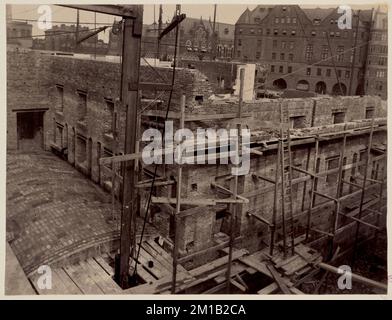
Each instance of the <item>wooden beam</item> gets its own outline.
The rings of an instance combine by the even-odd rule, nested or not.
[[[175,181],[171,180],[166,180],[168,181],[160,181],[154,182],[154,187],[163,186],[171,185],[175,184]],[[136,184],[135,188],[150,188],[151,186],[151,182],[147,182],[145,183],[140,183]]]
[[[339,200],[333,197],[319,192],[315,190],[312,192],[317,195],[328,199],[336,202]]]
[[[211,183],[211,186],[215,188],[219,189],[226,192],[227,193],[231,195],[233,195],[233,192],[230,190],[220,185],[215,183]],[[242,196],[236,194],[236,198],[240,199],[244,201],[246,202],[244,203],[248,203],[249,201],[248,199]]]
[[[291,292],[284,282],[282,277],[277,271],[271,264],[268,264],[266,265],[275,281],[284,294],[291,294]]]
[[[141,40],[143,19],[143,5],[131,6],[132,10],[121,7],[121,14],[123,17],[126,12],[134,14],[134,19],[127,17],[124,18],[123,29],[123,37],[124,41],[123,46],[122,72],[121,85],[122,93],[121,100],[126,107],[126,110],[124,152],[127,154],[135,153],[136,149],[137,131],[138,127],[137,114],[139,98],[139,91],[127,91],[128,82],[139,82]],[[122,206],[120,230],[120,254],[119,265],[115,277],[120,286],[124,289],[128,288],[129,284],[129,264],[131,252],[131,246],[134,250],[136,246],[136,214],[137,206],[135,185],[137,180],[137,175],[134,162],[128,163],[124,165]],[[111,6],[112,12],[120,8],[117,6]],[[89,7],[95,11],[99,6]]]
[[[135,6],[129,5],[125,6],[113,5],[67,5],[61,4],[63,5],[58,5],[60,6],[87,11],[95,12],[105,14],[119,16],[126,18],[129,18],[134,19],[138,17],[138,11],[134,8],[132,8],[137,6],[133,5]]]
[[[273,184],[275,184],[275,180],[272,179],[267,177],[262,176],[258,174],[252,174],[252,177],[257,178],[263,180],[264,180]]]
[[[339,214],[345,217],[347,217],[357,222],[367,226],[373,228],[377,230],[381,230],[382,229],[378,227],[362,220],[352,216],[348,216],[345,214],[341,212],[339,212]]]
[[[205,206],[213,206],[219,204],[229,204],[238,203],[242,204],[250,202],[247,200],[227,198],[229,199],[192,199],[186,198],[182,200],[181,204],[184,205]],[[157,204],[159,203],[174,204],[176,203],[176,198],[160,197],[152,197],[150,202]]]
[[[358,275],[354,273],[351,273],[352,279],[353,280],[360,283],[384,290],[386,292],[388,288],[386,284],[372,280],[368,278]],[[329,272],[331,272],[337,274],[341,274],[340,269],[326,263],[322,262],[318,264],[319,267]]]

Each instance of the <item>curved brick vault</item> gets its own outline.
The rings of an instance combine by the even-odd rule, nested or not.
[[[82,175],[69,164],[50,153],[41,151],[37,153],[8,153],[7,158],[7,238],[24,271],[28,274],[35,272],[40,265],[56,263],[70,256],[118,239],[117,223],[111,221],[112,211],[111,196]],[[149,226],[145,234],[155,234],[155,229]]]

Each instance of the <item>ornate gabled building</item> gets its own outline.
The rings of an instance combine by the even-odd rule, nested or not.
[[[186,18],[180,25],[179,30],[179,51],[180,57],[185,59],[208,60],[214,56],[219,59],[228,60],[232,59],[234,51],[234,33],[235,25],[217,22],[215,24],[215,38],[214,35],[214,28],[212,20],[190,18]],[[157,54],[157,40],[159,27],[157,23],[143,26],[142,41],[142,55],[146,57],[156,58]],[[159,56],[163,59],[172,59],[174,54],[175,34],[175,30],[173,30],[162,39],[159,50]],[[110,54],[119,54],[121,51],[121,36],[111,34],[109,41],[109,50]],[[169,23],[163,23],[162,28],[163,30]]]
[[[338,8],[322,9],[303,9],[296,5],[260,6],[252,10],[246,9],[235,24],[235,59],[241,61],[262,63],[268,66],[269,72],[265,85],[267,88],[290,89],[337,95],[359,95],[364,94],[365,70],[372,14],[372,10],[352,11],[352,21],[351,28],[345,29],[339,29],[338,21],[342,14],[338,12]]]

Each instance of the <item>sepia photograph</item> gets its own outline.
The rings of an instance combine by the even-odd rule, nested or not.
[[[80,4],[59,3],[28,4],[4,3],[6,102],[6,167],[5,258],[4,287],[6,296],[36,296],[87,295],[129,297],[140,295],[196,295],[202,297],[225,295],[264,298],[268,295],[300,297],[363,295],[386,296],[388,289],[387,186],[388,4],[378,2],[307,4],[236,3],[202,4],[93,4],[80,0]]]

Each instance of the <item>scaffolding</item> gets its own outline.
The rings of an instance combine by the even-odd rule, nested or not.
[[[376,185],[380,187],[377,199],[370,204],[378,206],[382,204],[385,181],[384,176],[378,177],[377,173],[368,179],[368,168],[370,163],[387,158],[385,152],[370,161],[374,132],[386,128],[376,128],[374,114],[370,126],[358,129],[345,129],[341,132],[318,134],[301,137],[293,136],[288,106],[280,99],[280,117],[279,138],[264,150],[277,150],[277,158],[274,179],[251,173],[254,177],[268,182],[273,185],[273,209],[271,222],[255,213],[248,213],[269,227],[270,234],[268,255],[271,262],[282,253],[283,257],[277,265],[267,264],[267,271],[250,260],[244,260],[255,269],[270,274],[284,293],[294,293],[296,288],[289,288],[289,282],[280,275],[276,267],[289,259],[293,259],[297,254],[310,258],[298,245],[302,242],[311,243],[325,238],[329,240],[329,253],[327,260],[331,262],[338,258],[339,247],[335,250],[335,236],[347,226],[339,223],[339,217],[344,217],[355,223],[356,227],[353,250],[353,262],[360,237],[360,225],[375,229],[375,240],[382,229],[380,225],[382,210],[373,210],[365,200],[365,192]],[[185,128],[185,122],[207,119],[234,119],[238,134],[234,153],[238,156],[242,148],[245,148],[240,139],[241,119],[244,115],[242,111],[244,72],[240,71],[240,92],[237,113],[221,115],[185,115],[185,96],[181,97],[179,114],[168,110],[164,113],[145,109],[137,114],[136,148],[133,153],[100,159],[100,165],[112,165],[112,198],[114,203],[114,185],[119,176],[115,165],[133,160],[135,162],[130,168],[136,172],[135,182],[139,203],[141,190],[150,188],[149,202],[163,206],[172,217],[174,233],[172,244],[172,274],[170,288],[171,294],[183,291],[187,286],[179,285],[178,270],[181,264],[198,257],[215,252],[222,251],[228,254],[215,265],[226,266],[226,281],[203,293],[217,292],[225,287],[229,294],[233,285],[243,291],[246,290],[246,285],[238,275],[233,280],[232,273],[232,261],[242,256],[246,250],[237,255],[233,252],[237,238],[235,236],[239,206],[249,202],[247,196],[238,192],[238,175],[234,175],[231,189],[215,183],[211,187],[226,193],[228,198],[208,198],[198,199],[183,197],[181,188],[183,164],[176,163],[176,177],[167,178],[166,173],[166,164],[162,164],[162,176],[157,176],[156,167],[154,173],[149,172],[151,179],[142,180],[143,175],[148,172],[141,164],[140,142],[142,122],[142,116],[154,116],[156,127],[163,127],[158,119],[178,119],[180,129]],[[198,214],[209,206],[216,206],[218,203],[229,207],[229,239],[205,249],[179,256],[179,221],[185,217]],[[321,143],[332,139],[341,139],[341,144],[338,167],[320,172],[317,167]],[[343,163],[348,137],[368,134],[369,137],[365,160],[349,165]],[[301,181],[310,181],[309,207],[295,216],[293,208],[293,185],[298,182],[293,177],[293,170],[303,174],[306,179],[300,178]],[[311,170],[296,167],[292,162],[292,147],[305,144],[314,145],[313,165]],[[334,207],[330,226],[327,231],[319,229],[313,225],[312,215],[331,203]],[[332,173],[338,173],[337,189],[334,196],[324,194],[317,189],[318,179]],[[173,85],[146,83],[138,83],[136,87],[128,88],[132,91],[147,89],[158,91],[173,91]],[[342,201],[355,196],[360,196],[359,208],[349,213],[343,213],[341,207]],[[169,186],[175,185],[175,197],[160,197],[152,195],[153,188]],[[350,181],[345,180],[344,171],[360,164],[364,166],[364,175],[351,177]],[[133,259],[135,263],[134,273],[136,273],[142,241],[136,247],[136,236],[133,230]],[[295,217],[305,216],[305,229],[303,234],[296,233]],[[318,267],[334,272],[330,265],[320,262],[318,256],[310,265],[314,266],[316,262]],[[364,211],[377,216],[375,225],[365,221]],[[174,154],[175,146],[166,146],[161,154]],[[343,195],[342,189],[345,183],[354,189],[348,194]],[[259,157],[263,157],[263,152],[249,146],[251,153]],[[183,19],[177,9],[177,24],[169,25],[173,30]],[[281,240],[277,241],[277,228],[281,225]],[[327,199],[321,204],[316,204],[317,197]],[[118,140],[115,136],[113,149],[117,151]],[[311,239],[310,234],[320,234],[318,239]],[[150,211],[148,206],[144,216],[145,222]],[[277,243],[282,244],[283,250],[279,252]],[[308,161],[309,162],[311,148],[309,146]],[[165,285],[162,291],[168,290]],[[155,100],[148,106],[154,105]],[[304,199],[306,188],[304,185]],[[279,206],[279,192],[281,205]],[[256,190],[261,194],[262,190]]]

